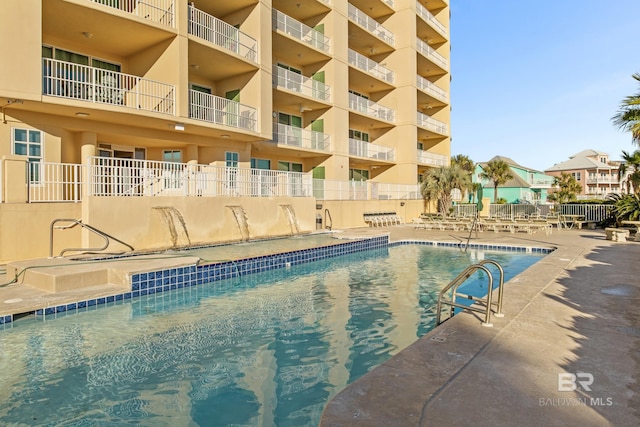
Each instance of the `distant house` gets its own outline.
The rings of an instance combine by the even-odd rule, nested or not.
[[[618,173],[621,161],[611,161],[607,153],[589,149],[580,152],[572,156],[568,160],[555,165],[545,170],[548,175],[556,176],[560,176],[563,172],[571,174],[582,187],[582,191],[577,198],[603,198],[610,193],[626,193],[625,176],[621,181],[618,177]]]
[[[508,164],[514,177],[498,187],[498,198],[505,199],[508,203],[531,202],[535,202],[546,203],[548,192],[552,185],[554,177],[547,175],[543,172],[520,165],[510,158],[502,156],[496,156],[489,161],[498,160],[502,160]],[[477,165],[471,181],[482,183],[483,187],[483,196],[494,200],[494,185],[493,181],[485,179],[481,179],[480,175],[488,162],[482,162]]]

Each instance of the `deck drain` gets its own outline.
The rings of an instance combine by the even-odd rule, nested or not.
[[[9,299],[4,301],[4,303],[10,304],[15,303],[21,302],[23,300],[20,298],[15,298],[13,299]]]

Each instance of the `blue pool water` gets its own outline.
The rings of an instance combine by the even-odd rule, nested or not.
[[[126,300],[81,313],[49,315],[45,320],[27,319],[15,321],[11,328],[0,332],[0,426],[114,426],[127,425],[162,426],[317,426],[324,406],[339,391],[416,340],[434,327],[434,306],[439,290],[467,266],[483,258],[496,259],[504,268],[506,281],[539,260],[544,255],[441,248],[419,245],[403,245],[359,253]],[[481,295],[487,281],[479,276],[467,284],[464,292]]]

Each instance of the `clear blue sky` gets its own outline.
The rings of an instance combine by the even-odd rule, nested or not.
[[[623,98],[638,92],[640,88],[631,75],[640,71],[640,44],[638,38],[640,27],[640,0],[556,0],[544,1],[522,0],[451,0],[451,115],[452,155],[464,154],[476,162],[484,162],[496,155],[510,157],[519,164],[538,170],[544,170],[585,149],[593,149],[609,153],[612,160],[620,159],[621,150],[634,151],[630,135],[613,126],[611,120]]]

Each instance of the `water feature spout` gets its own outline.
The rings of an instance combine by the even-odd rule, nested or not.
[[[232,206],[227,206],[232,212],[237,223],[240,232],[242,237],[242,241],[248,241],[250,236],[247,218],[245,210],[240,206],[236,206],[230,205]]]
[[[289,204],[284,204],[280,206],[283,210],[288,221],[291,229],[291,235],[300,234],[300,231],[296,216],[293,207]]]
[[[179,210],[174,207],[158,206],[152,208],[158,210],[168,227],[171,237],[172,243],[172,247],[189,246],[191,243],[186,224],[182,215]]]

